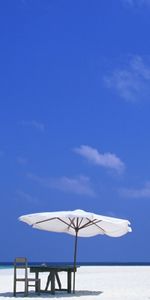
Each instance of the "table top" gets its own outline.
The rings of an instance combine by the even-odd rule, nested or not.
[[[40,265],[35,265],[33,266],[29,265],[30,271],[31,272],[43,272],[58,271],[56,272],[63,271],[69,271],[74,272],[74,266],[66,265],[67,266],[63,265],[58,266],[60,265],[58,265],[54,266],[56,265],[42,264]],[[75,270],[75,272],[77,268],[76,266]]]

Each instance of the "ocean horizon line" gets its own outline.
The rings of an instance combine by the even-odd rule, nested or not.
[[[77,266],[150,266],[150,262],[92,262],[94,261],[86,262],[88,261],[84,262],[80,261],[82,262],[77,262]],[[41,264],[48,265],[56,265],[54,266],[61,265],[73,265],[73,262],[67,262],[69,261],[64,262],[60,261],[60,262],[36,261],[28,261],[29,265],[43,265]],[[0,267],[10,267],[14,265],[13,261],[4,261],[0,262]]]

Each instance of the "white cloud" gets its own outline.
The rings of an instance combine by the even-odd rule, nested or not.
[[[98,150],[89,146],[85,145],[81,145],[79,148],[75,148],[74,151],[85,158],[90,162],[95,165],[101,166],[107,168],[112,169],[120,173],[121,172],[124,170],[125,166],[123,162],[114,154],[110,153],[106,153],[102,154],[103,153],[98,152]]]
[[[93,190],[91,186],[90,180],[89,178],[84,176],[80,176],[76,178],[71,178],[63,176],[64,177],[56,178],[44,178],[37,176],[33,174],[29,174],[26,176],[32,180],[36,181],[38,183],[42,186],[53,189],[60,190],[60,191],[72,193],[80,195],[91,196],[91,197],[95,196],[95,192]]]
[[[26,126],[32,127],[42,132],[44,132],[45,128],[45,125],[42,123],[35,120],[27,121],[23,121],[25,120],[21,121],[21,125]]]
[[[38,199],[36,197],[32,196],[28,193],[25,192],[21,190],[17,190],[16,193],[17,197],[20,199],[29,203],[33,203],[34,204],[38,203]]]
[[[108,75],[104,76],[104,82],[107,88],[108,88],[112,89],[118,93],[120,97],[127,101],[133,101],[142,100],[148,96],[149,95],[150,97],[150,64],[149,62],[145,62],[143,58],[140,56],[133,56],[129,61],[123,68],[119,68],[113,71]]]
[[[137,6],[150,5],[150,0],[122,0],[122,2],[131,6]]]
[[[150,198],[150,181],[149,181],[147,182],[146,182],[144,186],[141,188],[123,188],[119,190],[119,192],[122,196],[132,198]]]

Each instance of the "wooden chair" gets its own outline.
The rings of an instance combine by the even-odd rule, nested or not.
[[[28,294],[28,288],[32,286],[33,287],[35,287],[35,291],[39,293],[37,294],[40,294],[40,279],[33,278],[29,278],[28,275],[28,263],[26,258],[22,257],[19,257],[14,260],[14,295],[15,297],[17,292],[16,290],[17,286],[17,282],[24,282],[24,296],[27,296]],[[21,275],[17,274],[19,273],[19,269],[21,269],[24,271],[20,273],[22,274]]]

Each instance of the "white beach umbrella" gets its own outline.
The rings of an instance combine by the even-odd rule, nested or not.
[[[81,237],[90,237],[98,235],[106,235],[112,237],[119,237],[127,233],[132,231],[130,226],[130,222],[128,220],[115,218],[99,215],[81,210],[77,210],[73,211],[66,211],[50,212],[38,213],[20,216],[19,220],[24,222],[30,225],[34,228],[54,232],[61,232],[70,234],[75,236],[74,264],[74,273],[73,290],[75,293],[75,271],[76,267],[77,245],[77,240],[78,236]]]

